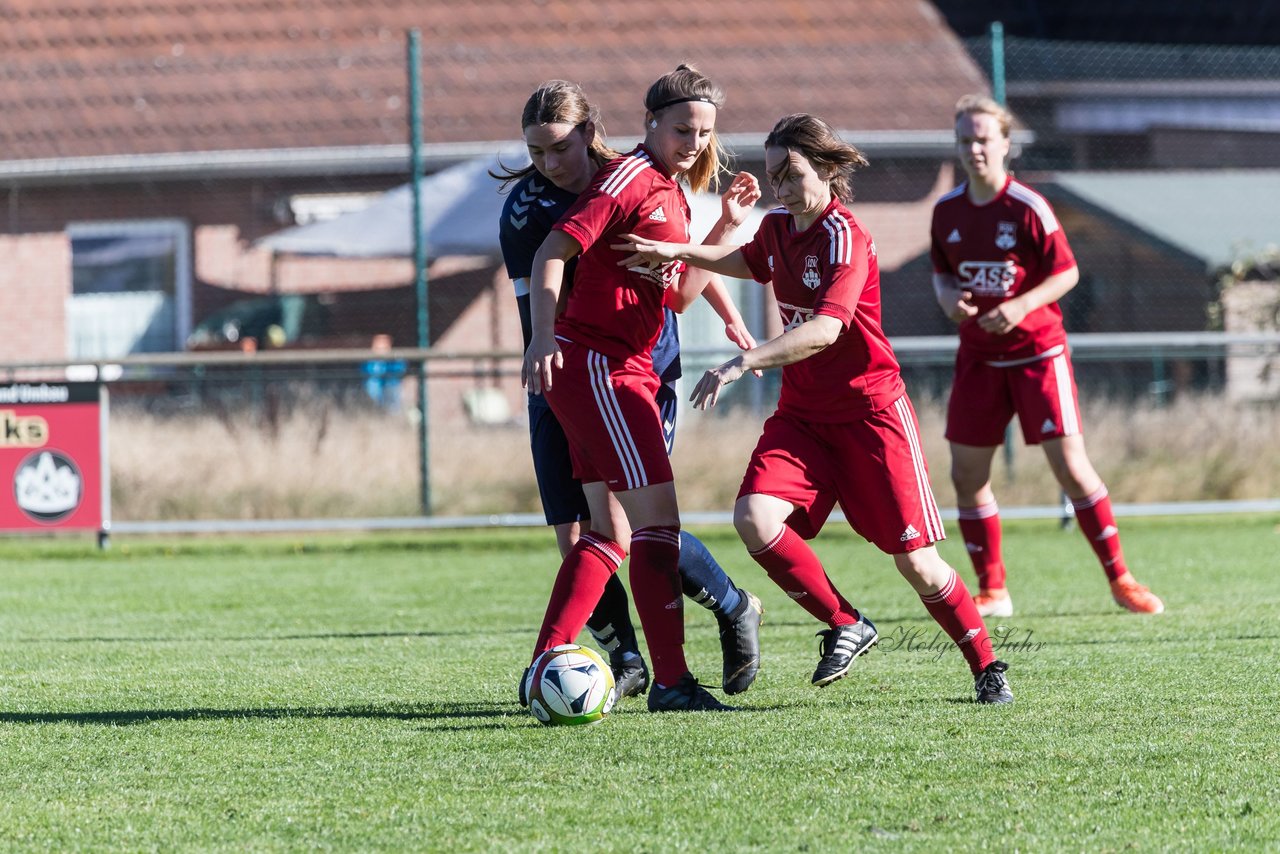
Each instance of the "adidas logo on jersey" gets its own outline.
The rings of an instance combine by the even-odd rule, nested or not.
[[[962,241],[961,236],[957,228],[952,230],[946,240],[947,243],[958,243]]]
[[[915,527],[909,524],[901,536],[900,541],[905,542],[920,537],[921,535]]]
[[[649,214],[648,219],[652,221],[661,222],[667,222],[667,218],[661,206],[660,206],[653,211],[653,212]]]
[[[1043,423],[1041,429],[1041,433],[1050,433],[1056,431],[1056,424],[1050,419],[1046,419]]]

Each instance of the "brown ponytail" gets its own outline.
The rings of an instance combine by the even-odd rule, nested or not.
[[[647,110],[655,115],[671,105],[688,101],[702,101],[713,104],[718,110],[723,108],[725,97],[723,88],[688,64],[681,64],[673,71],[661,77],[651,85],[645,97],[644,103]],[[691,189],[698,193],[709,188],[721,172],[726,172],[727,154],[713,129],[709,143],[685,175]]]

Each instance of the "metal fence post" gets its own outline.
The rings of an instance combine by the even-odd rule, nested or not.
[[[415,293],[417,306],[417,347],[424,349],[430,348],[428,292],[425,237],[422,226],[423,209],[421,195],[422,160],[421,71],[421,35],[417,28],[408,31],[408,59],[410,150],[410,178],[411,182]],[[420,493],[422,514],[430,516],[432,512],[430,481],[427,362],[423,360],[418,375],[418,422]]]

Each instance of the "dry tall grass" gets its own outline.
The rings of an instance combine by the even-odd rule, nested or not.
[[[123,408],[112,413],[111,444],[114,516],[130,520],[411,515],[417,512],[417,432],[406,418],[340,408],[314,401],[289,412],[269,425],[245,415],[234,420],[192,415],[163,417]],[[1085,427],[1091,455],[1116,501],[1130,502],[1280,497],[1279,410],[1231,403],[1220,397],[1186,397],[1168,406],[1124,405],[1099,400],[1085,405]],[[524,426],[489,428],[432,425],[432,484],[436,512],[447,515],[538,511],[539,507]],[[760,420],[744,414],[725,419],[696,413],[684,417],[674,459],[682,507],[689,510],[726,510],[731,507],[743,469],[759,433]],[[998,498],[1005,506],[1054,503],[1058,491],[1038,449],[1024,447],[1017,441],[1011,473],[998,461],[995,485]],[[940,402],[917,402],[935,492],[943,506],[953,503]]]

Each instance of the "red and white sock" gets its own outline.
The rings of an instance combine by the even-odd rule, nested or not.
[[[1002,557],[1002,538],[998,504],[994,501],[974,507],[958,507],[959,526],[981,590],[996,590],[1006,588],[1006,572]]]
[[[982,671],[995,657],[987,630],[966,587],[953,570],[948,580],[937,593],[920,597],[927,610],[947,635],[956,643],[975,675]]]
[[[634,530],[631,540],[630,577],[632,595],[650,653],[655,681],[664,686],[674,685],[688,670],[683,649],[684,635],[683,598],[678,567],[680,548],[680,528],[676,526],[651,526]]]
[[[858,612],[844,598],[834,586],[817,556],[806,542],[785,523],[780,533],[761,550],[748,552],[765,570],[771,579],[798,604],[820,621],[833,628],[858,622]]]
[[[599,601],[608,579],[616,572],[626,555],[625,550],[616,542],[592,531],[583,534],[565,557],[556,578],[534,651],[534,658],[554,646],[574,642]]]
[[[1122,553],[1118,529],[1106,486],[1101,484],[1092,494],[1081,499],[1072,499],[1076,519],[1080,529],[1085,535],[1098,558],[1109,580],[1114,581],[1128,572]]]

